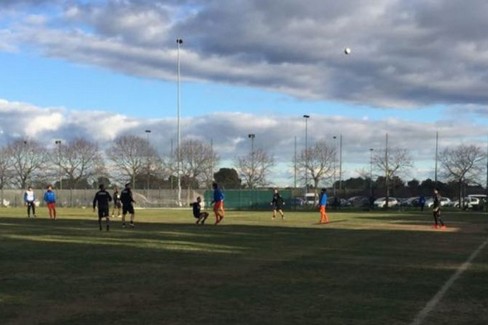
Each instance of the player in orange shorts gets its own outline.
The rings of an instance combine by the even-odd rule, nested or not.
[[[212,185],[214,191],[212,204],[214,205],[213,208],[215,214],[216,220],[215,224],[217,225],[217,224],[221,222],[224,217],[224,212],[225,214],[224,207],[224,196],[221,190],[218,186],[218,184],[214,182]]]
[[[327,191],[325,188],[322,188],[319,199],[320,218],[320,222],[321,224],[326,223],[330,222],[329,221],[326,211],[327,202],[328,198]]]

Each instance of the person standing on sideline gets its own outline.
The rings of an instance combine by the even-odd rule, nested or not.
[[[122,205],[120,199],[120,195],[117,185],[114,189],[113,197],[113,201],[114,205],[112,213],[112,217],[116,216],[119,217],[121,216],[121,211]]]
[[[328,223],[329,221],[328,216],[326,212],[326,209],[328,197],[326,188],[322,188],[319,198],[319,204],[320,218],[320,222],[321,224]]]
[[[32,209],[32,214],[34,218],[36,217],[35,206],[35,194],[30,185],[27,190],[24,193],[24,197],[23,197],[25,204],[27,207],[27,216],[29,219],[31,215],[31,211]]]
[[[122,204],[122,225],[124,229],[126,227],[125,218],[127,213],[131,214],[130,215],[130,225],[133,229],[134,225],[134,217],[135,215],[133,203],[136,203],[134,199],[133,200],[132,192],[130,187],[130,183],[127,183],[122,191],[120,196],[120,200]]]
[[[44,194],[44,198],[43,198],[47,205],[48,210],[50,219],[55,220],[56,220],[56,197],[55,193],[52,189],[52,185],[48,185],[47,188],[46,192]]]
[[[283,208],[284,204],[285,204],[283,199],[279,193],[278,189],[275,188],[274,191],[271,203],[269,203],[273,206],[273,210],[272,219],[274,220],[276,216],[276,215],[277,210],[280,214],[283,221],[284,219],[284,215]]]
[[[424,211],[424,209],[426,201],[425,197],[422,194],[419,198],[418,203],[421,211]]]
[[[102,232],[102,219],[106,217],[106,231],[109,231],[109,224],[110,220],[109,215],[109,205],[112,200],[112,198],[109,193],[105,190],[105,186],[102,184],[100,184],[99,189],[96,193],[93,202],[93,211],[94,213],[98,203],[98,218],[99,228]]]
[[[212,201],[214,213],[215,213],[216,220],[215,225],[219,224],[222,220],[224,217],[225,212],[224,209],[224,195],[223,193],[216,182],[215,181],[212,185],[214,191],[213,194],[213,201]]]
[[[441,213],[440,209],[441,205],[440,204],[441,196],[440,196],[438,188],[434,188],[433,203],[433,210],[434,224],[434,228],[439,229],[437,228],[445,229],[446,227],[441,217]]]
[[[201,197],[197,197],[196,201],[190,204],[193,208],[193,214],[196,219],[197,219],[196,224],[201,224],[203,225],[209,215],[209,213],[207,212],[202,212],[201,209]]]

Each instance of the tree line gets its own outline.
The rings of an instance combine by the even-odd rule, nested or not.
[[[102,151],[97,143],[81,138],[75,138],[65,141],[58,141],[50,148],[35,140],[15,140],[0,149],[0,188],[25,188],[30,185],[39,188],[51,183],[57,188],[69,189],[96,188],[101,182],[105,185],[131,183],[134,188],[156,189],[161,188],[174,189],[179,175],[182,188],[194,189],[199,188],[210,188],[213,181],[219,182],[226,188],[254,188],[270,186],[269,177],[272,169],[275,165],[275,159],[271,153],[259,148],[252,150],[248,153],[234,158],[233,167],[216,169],[221,159],[210,144],[197,139],[184,139],[181,145],[162,157],[146,138],[133,135],[119,136]],[[414,165],[412,155],[407,149],[397,148],[388,148],[372,152],[369,172],[366,168],[358,173],[362,177],[343,181],[337,170],[337,147],[333,144],[322,139],[290,158],[290,167],[294,170],[297,186],[313,189],[329,185],[345,194],[351,188],[351,184],[362,182],[363,190],[383,194],[387,196],[399,193],[413,193],[414,183],[420,189],[427,188],[430,180],[422,182],[414,180],[405,183],[402,179]],[[461,196],[467,184],[480,184],[479,180],[484,178],[486,156],[479,146],[462,144],[456,147],[445,149],[438,154],[439,175],[445,183],[435,182],[453,195]],[[309,182],[305,187],[305,179]]]

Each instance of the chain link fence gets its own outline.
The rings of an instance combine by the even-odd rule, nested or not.
[[[193,203],[199,195],[202,199],[202,205],[208,209],[211,205],[213,197],[213,191],[204,189],[196,190],[181,190],[181,203],[178,202],[178,191],[174,189],[133,189],[133,196],[136,203],[136,207],[147,208],[165,208],[188,207]],[[273,189],[257,189],[253,190],[224,190],[225,200],[225,207],[229,209],[239,209],[260,210],[269,209],[273,193]],[[55,190],[58,207],[91,207],[93,203],[93,199],[97,190],[90,189],[80,190],[71,190]],[[18,207],[24,205],[23,197],[25,190],[5,189],[0,191],[0,205],[11,207]],[[300,194],[291,189],[282,189],[279,194],[284,198],[286,208],[297,208],[297,204],[292,199]],[[36,201],[38,206],[44,206],[43,197],[45,190],[35,189]],[[113,194],[113,190],[109,190],[109,193]]]

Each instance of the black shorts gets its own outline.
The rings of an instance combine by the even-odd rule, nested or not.
[[[198,219],[202,217],[208,216],[208,212],[200,212],[199,215],[195,214],[193,214],[194,218]]]
[[[130,214],[134,214],[134,208],[132,204],[126,204],[122,206],[122,212],[124,215],[128,213]]]
[[[99,207],[98,210],[98,215],[99,219],[101,219],[109,216],[109,207],[107,206],[105,207]]]
[[[120,209],[122,206],[121,202],[119,201],[115,203],[114,204],[114,208]]]

